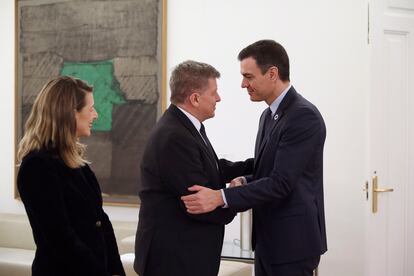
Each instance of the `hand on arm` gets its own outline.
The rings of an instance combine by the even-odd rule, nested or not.
[[[225,205],[220,190],[213,190],[209,188],[197,185],[194,185],[187,189],[192,192],[197,192],[190,195],[180,197],[184,203],[187,209],[190,214],[198,214],[207,213],[215,210],[217,207]]]
[[[220,190],[213,190],[209,188],[197,185],[192,185],[188,190],[196,193],[189,195],[180,197],[181,198],[190,214],[200,214],[210,212],[216,209],[217,207],[225,205],[222,194]],[[240,176],[233,179],[230,184],[230,188],[239,186],[247,184],[246,177]]]
[[[177,200],[179,200],[183,211],[188,216],[193,219],[210,223],[219,224],[227,224],[233,219],[236,213],[231,210],[213,207],[208,211],[188,212],[188,208],[181,199],[182,196],[188,195],[192,192],[198,192],[197,187],[193,190],[189,186],[194,183],[198,183],[198,187],[204,188],[213,192],[213,190],[206,188],[212,180],[205,167],[202,162],[203,158],[199,155],[201,154],[197,144],[194,144],[193,138],[186,136],[177,136],[170,137],[166,137],[166,143],[158,147],[157,156],[163,156],[159,161],[160,167],[164,169],[162,178],[177,195]],[[221,202],[216,206],[225,205],[220,197]],[[217,194],[221,196],[220,190],[216,190]]]

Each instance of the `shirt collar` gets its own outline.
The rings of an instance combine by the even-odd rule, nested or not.
[[[192,123],[197,130],[199,132],[200,132],[201,124],[199,120],[194,116],[193,115],[182,108],[178,106],[175,106],[184,113]]]
[[[269,107],[272,112],[272,114],[275,114],[280,104],[287,93],[292,86],[290,83],[289,86],[273,101]]]

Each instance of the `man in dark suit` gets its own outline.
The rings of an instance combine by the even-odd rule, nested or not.
[[[194,183],[214,189],[224,188],[226,182],[243,173],[252,169],[252,162],[233,163],[218,159],[207,137],[202,122],[215,116],[215,104],[221,100],[217,90],[217,79],[220,75],[216,69],[208,64],[192,61],[187,61],[178,65],[172,73],[170,81],[171,104],[154,128],[148,141],[141,165],[142,186],[139,191],[141,202],[138,227],[136,236],[134,269],[141,276],[195,275],[216,276],[218,272],[224,232],[224,225],[232,221],[236,213],[232,209],[216,208],[211,213],[193,215],[188,213],[180,197],[189,193],[188,188]]]
[[[238,57],[241,63],[242,87],[247,89],[251,100],[255,102],[265,101],[269,107],[261,115],[256,142],[253,174],[233,180],[242,185],[218,191],[195,185],[189,190],[197,193],[182,198],[190,214],[205,213],[225,203],[230,210],[241,211],[253,208],[253,218],[252,241],[255,252],[255,275],[310,276],[319,263],[320,257],[327,249],[324,212],[323,187],[323,150],[326,133],[324,121],[316,107],[297,93],[290,83],[289,72],[289,58],[284,48],[273,40],[261,40],[250,45],[241,51]]]

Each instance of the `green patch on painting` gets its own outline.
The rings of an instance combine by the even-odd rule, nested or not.
[[[61,75],[69,75],[83,80],[94,87],[94,94],[95,108],[99,114],[98,118],[93,125],[93,130],[102,131],[110,131],[112,128],[112,115],[113,105],[126,103],[121,91],[120,86],[113,73],[113,62],[109,60],[110,61],[92,62],[83,63],[75,62],[65,62],[61,71]]]

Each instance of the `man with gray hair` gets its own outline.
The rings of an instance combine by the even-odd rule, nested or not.
[[[224,225],[232,221],[236,213],[228,209],[219,207],[207,214],[193,215],[188,213],[180,197],[189,194],[188,188],[195,183],[214,189],[225,188],[225,183],[236,177],[252,171],[252,162],[235,163],[218,159],[207,137],[203,123],[207,119],[214,117],[216,104],[221,100],[217,90],[217,79],[221,74],[211,65],[194,61],[186,61],[176,66],[170,78],[171,104],[155,126],[148,141],[141,164],[142,186],[139,191],[141,202],[138,227],[136,236],[134,269],[141,276],[189,275],[214,276],[218,274],[224,231]]]

